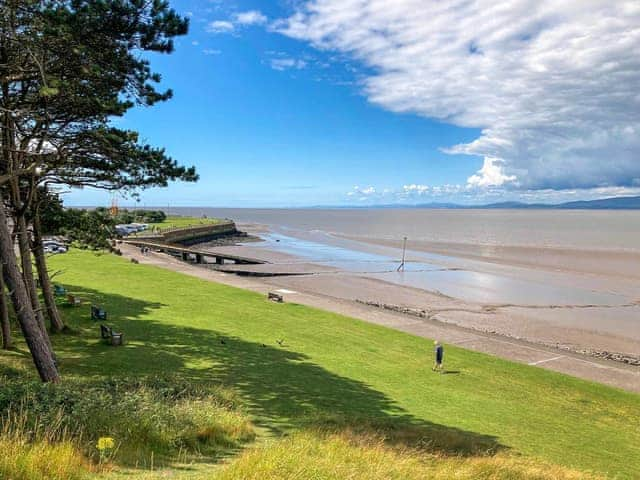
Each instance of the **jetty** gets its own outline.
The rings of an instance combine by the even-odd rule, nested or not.
[[[194,262],[200,264],[211,264],[223,265],[227,263],[246,265],[253,265],[270,263],[264,260],[209,250],[203,250],[191,247],[157,242],[141,239],[132,238],[122,240],[123,243],[140,247],[145,247],[158,252],[162,252],[181,257],[182,260]],[[213,259],[213,261],[208,261],[208,259]]]
[[[256,265],[270,263],[264,260],[207,249],[202,249],[189,245],[208,241],[226,236],[239,234],[234,222],[228,221],[217,223],[196,225],[162,230],[149,234],[130,236],[122,240],[123,243],[159,252],[167,253],[180,258],[184,261],[200,264],[206,264],[223,265],[227,264],[246,265]]]

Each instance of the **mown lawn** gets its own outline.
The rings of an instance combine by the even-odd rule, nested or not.
[[[63,376],[86,380],[121,375],[126,377],[173,374],[192,382],[220,382],[238,390],[263,437],[278,438],[283,432],[294,433],[331,421],[363,424],[362,418],[375,424],[393,425],[427,437],[435,449],[448,454],[465,455],[481,450],[514,453],[573,468],[605,474],[613,478],[637,478],[640,474],[640,396],[539,369],[446,345],[446,375],[431,372],[432,343],[424,339],[338,315],[293,304],[275,304],[254,293],[196,279],[154,267],[137,265],[115,256],[74,250],[50,259],[51,269],[63,271],[54,279],[88,302],[81,307],[62,309],[77,335],[60,335],[53,338]],[[109,324],[126,334],[127,346],[120,348],[109,347],[99,341],[99,327],[89,319],[89,303],[99,304],[109,312]]]

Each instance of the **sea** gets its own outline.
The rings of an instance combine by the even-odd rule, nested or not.
[[[640,210],[563,210],[439,209],[400,208],[394,209],[368,208],[352,209],[244,209],[196,207],[178,207],[169,209],[170,213],[192,216],[203,216],[229,218],[239,223],[252,223],[265,225],[274,228],[303,232],[319,232],[358,237],[365,239],[397,240],[407,237],[412,240],[443,243],[499,246],[640,252]]]

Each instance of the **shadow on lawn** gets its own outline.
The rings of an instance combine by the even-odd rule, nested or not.
[[[123,349],[106,346],[99,339],[99,323],[90,321],[88,304],[67,311],[78,334],[61,338],[56,347],[62,357],[62,373],[96,377],[116,375],[136,376],[171,375],[190,381],[222,383],[235,389],[247,400],[251,413],[258,419],[257,424],[277,435],[294,429],[309,428],[333,431],[347,428],[358,433],[373,433],[381,435],[391,444],[427,450],[447,455],[488,455],[505,448],[493,437],[436,424],[413,416],[384,394],[357,380],[337,375],[312,362],[304,353],[277,346],[251,342],[221,334],[217,331],[183,327],[141,318],[141,314],[153,316],[153,311],[166,305],[115,295],[109,295],[80,287],[68,286],[70,290],[86,299],[93,299],[109,312],[109,325],[124,333],[127,344]],[[215,326],[215,312],[212,312],[212,326]]]

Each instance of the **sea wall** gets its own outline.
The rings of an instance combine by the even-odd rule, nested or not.
[[[140,240],[159,241],[163,243],[190,245],[196,243],[200,243],[230,235],[237,235],[239,233],[234,222],[230,221],[226,221],[222,223],[201,225],[195,225],[183,227],[167,229],[163,230],[152,235],[147,235],[135,236]]]

